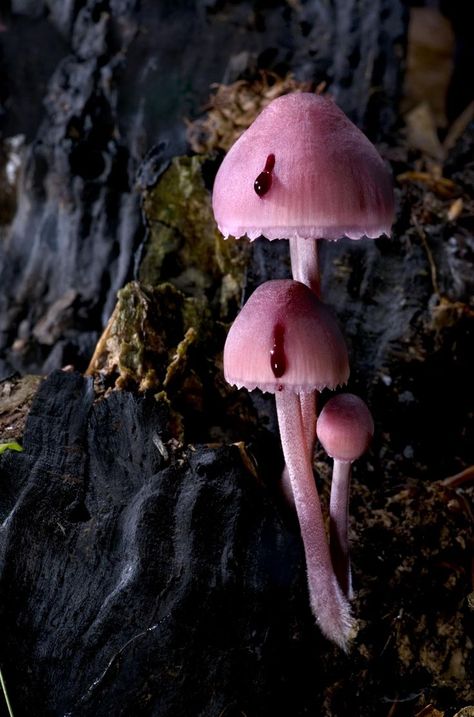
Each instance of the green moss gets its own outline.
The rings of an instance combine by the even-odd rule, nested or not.
[[[139,270],[139,280],[152,286],[167,280],[184,292],[187,296],[204,297],[208,299],[217,318],[227,320],[235,315],[240,298],[248,247],[245,241],[224,240],[217,229],[212,212],[210,193],[206,187],[202,171],[209,157],[194,156],[175,158],[156,186],[144,193],[143,208],[149,230],[148,239]]]
[[[181,245],[181,238],[174,229],[161,224],[156,224],[150,238],[147,244],[145,252],[140,265],[139,279],[147,284],[152,285],[160,282],[160,278],[163,272],[163,265],[167,257],[171,256],[179,250]]]
[[[24,376],[12,376],[0,382],[0,442],[7,445],[14,443],[19,444],[23,435],[26,421],[28,414],[35,396],[44,377],[30,375]]]
[[[210,194],[204,181],[203,170],[208,175],[210,159],[196,156],[175,158],[156,186],[146,191],[143,198],[143,209],[148,228],[148,237],[138,274],[139,280],[128,284],[119,292],[117,305],[90,364],[89,374],[102,376],[98,386],[152,391],[156,399],[167,404],[174,437],[198,439],[223,431],[221,426],[227,422],[234,393],[223,381],[221,359],[227,324],[234,318],[240,303],[249,242],[225,241],[218,232],[212,213]],[[254,420],[250,407],[248,421]],[[242,408],[238,420],[244,420]]]
[[[11,451],[21,452],[23,450],[22,446],[15,441],[11,441],[13,442],[4,443],[0,443],[0,455],[6,451],[10,450]]]
[[[176,368],[178,357],[180,366],[184,364],[189,348],[200,341],[205,341],[211,330],[211,317],[205,301],[199,298],[187,297],[169,282],[155,287],[146,286],[137,282],[131,282],[119,292],[117,305],[99,344],[91,364],[90,372],[114,377],[118,388],[137,386],[141,390],[160,390]]]

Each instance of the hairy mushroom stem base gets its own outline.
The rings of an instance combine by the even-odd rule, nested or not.
[[[322,633],[347,652],[354,625],[348,601],[340,588],[333,569],[318,492],[315,483],[305,437],[298,394],[284,389],[275,393],[280,434],[285,460],[289,475],[305,551],[308,583],[311,607]]]
[[[351,462],[342,461],[334,459],[330,498],[330,550],[334,571],[342,591],[350,600],[353,596],[348,533],[349,509],[349,498],[351,474]]]

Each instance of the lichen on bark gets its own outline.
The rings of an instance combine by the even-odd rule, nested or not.
[[[210,192],[206,185],[206,175],[210,182],[217,167],[214,159],[209,155],[188,157],[175,157],[164,174],[153,188],[145,190],[142,207],[148,231],[138,273],[139,280],[147,284],[156,285],[164,280],[169,281],[187,295],[206,298],[217,320],[230,320],[235,313],[240,299],[248,251],[246,242],[225,241],[217,229],[211,209]]]

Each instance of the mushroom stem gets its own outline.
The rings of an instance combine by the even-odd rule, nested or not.
[[[351,572],[348,533],[349,507],[349,497],[351,474],[351,462],[334,459],[330,498],[330,549],[334,571],[342,591],[350,600],[353,596],[351,578]]]
[[[315,483],[305,437],[298,394],[284,389],[275,393],[278,420],[283,451],[289,475],[305,551],[308,583],[311,607],[323,634],[347,651],[353,625],[349,604],[341,590],[333,570],[320,502]]]
[[[316,401],[317,391],[299,394],[300,408],[306,446],[311,466],[313,465],[313,457],[316,440]],[[290,505],[294,506],[293,494],[287,466],[285,464],[282,474],[282,488],[283,494],[286,500]]]
[[[317,393],[316,392],[302,393],[299,396],[301,410],[301,414],[303,425],[306,443],[311,464],[312,464],[314,448],[316,440],[316,429]]]
[[[307,286],[320,298],[320,271],[318,253],[318,240],[308,239],[290,238],[289,242],[290,248],[290,255],[293,279],[299,281]]]
[[[320,275],[318,251],[318,240],[292,238],[289,241],[292,272],[293,278],[309,287],[318,298],[320,297]],[[309,394],[300,394],[301,412],[308,450],[311,462],[314,450],[316,431],[316,392]]]

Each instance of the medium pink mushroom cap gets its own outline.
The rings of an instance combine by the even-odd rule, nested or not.
[[[330,399],[325,405],[317,421],[317,435],[326,453],[334,459],[343,462],[353,462],[364,454],[370,444],[374,431],[374,425],[372,415],[363,400],[352,394],[339,394]]]
[[[251,241],[261,235],[271,240],[279,238],[336,239],[346,236],[352,239],[390,234],[394,211],[393,192],[391,174],[374,146],[337,106],[332,100],[309,93],[294,93],[277,98],[269,104],[229,150],[216,176],[212,198],[214,215],[220,231],[225,236],[241,237],[246,234]],[[271,187],[261,196],[257,195],[254,182],[269,165],[271,169]],[[266,164],[272,154],[275,159]]]
[[[229,383],[251,390],[256,388],[272,393],[286,389],[299,393],[336,387],[347,382],[349,375],[348,353],[342,334],[331,311],[302,283],[291,280],[272,280],[260,285],[251,296],[236,318],[228,334],[224,349],[224,375]]]

